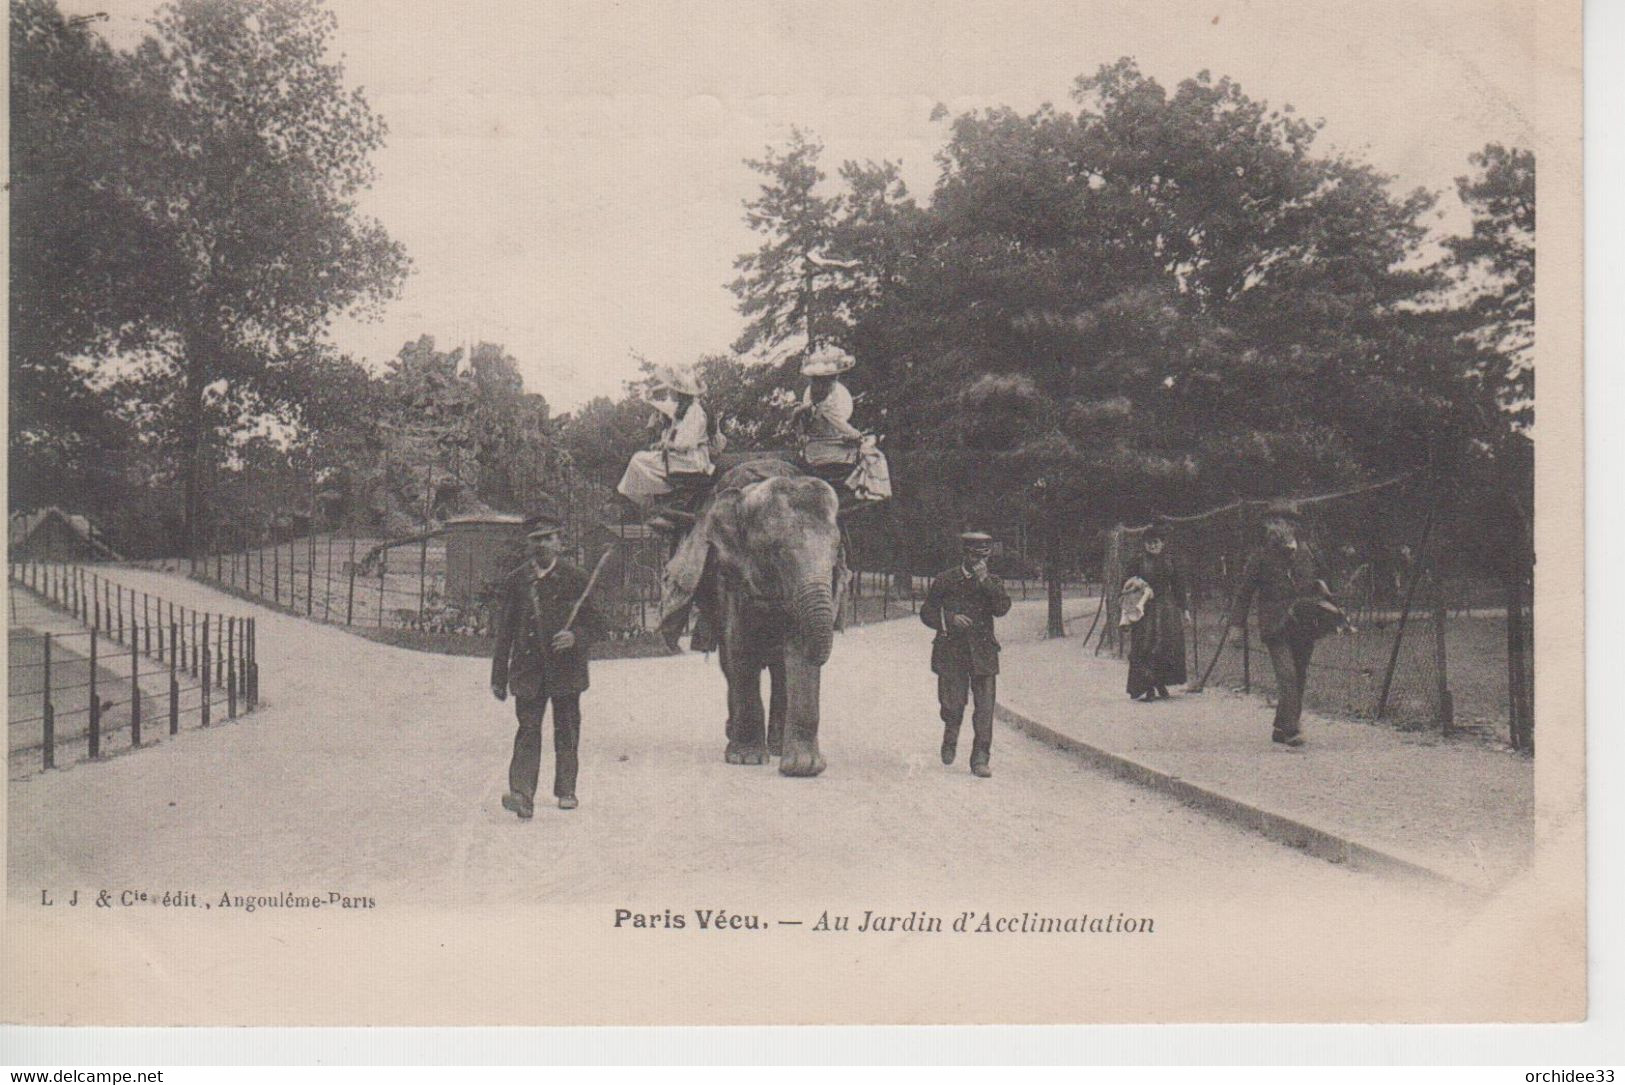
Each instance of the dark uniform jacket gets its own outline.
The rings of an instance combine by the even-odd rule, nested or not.
[[[1291,551],[1272,545],[1266,545],[1252,555],[1245,566],[1240,587],[1230,617],[1231,624],[1239,626],[1245,623],[1247,612],[1256,596],[1260,636],[1267,640],[1285,635],[1292,605],[1300,599],[1330,598],[1330,592],[1318,576],[1315,559],[1308,546],[1301,542]]]
[[[961,564],[935,577],[920,611],[921,622],[937,631],[932,649],[931,668],[936,675],[968,673],[974,676],[998,675],[1000,644],[994,636],[994,618],[1005,614],[1011,609],[1011,601],[999,579],[990,575],[985,583],[980,583]],[[954,629],[951,619],[954,614],[964,614],[972,619],[973,625],[967,630]]]
[[[527,560],[507,576],[501,585],[491,680],[493,687],[508,689],[518,698],[529,699],[581,693],[589,687],[587,652],[592,643],[602,638],[603,622],[590,599],[583,604],[571,628],[577,643],[566,651],[554,651],[550,646],[552,636],[561,630],[573,606],[586,587],[587,577],[581,570],[561,560],[537,583],[531,563]],[[535,582],[535,601],[531,594]]]

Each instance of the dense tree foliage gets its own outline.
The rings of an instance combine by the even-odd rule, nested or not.
[[[1469,294],[1466,315],[1474,342],[1484,349],[1483,362],[1474,372],[1496,404],[1506,410],[1514,424],[1522,428],[1533,422],[1535,287],[1536,186],[1534,153],[1491,143],[1469,159],[1477,172],[1457,179],[1458,193],[1474,217],[1470,235],[1447,240],[1460,284]]]
[[[1168,89],[1124,59],[1076,81],[1070,106],[947,114],[936,185],[918,200],[893,162],[847,162],[826,173],[821,143],[803,130],[748,164],[761,183],[743,211],[760,244],[737,259],[733,290],[745,325],[731,353],[697,358],[710,408],[735,449],[785,446],[806,347],[833,342],[855,353],[859,425],[885,434],[897,486],[893,527],[930,554],[970,515],[1036,530],[1057,560],[1064,543],[1116,522],[1191,511],[1236,498],[1326,489],[1411,471],[1458,479],[1464,502],[1528,514],[1533,379],[1535,165],[1532,153],[1493,144],[1474,156],[1456,191],[1474,218],[1469,236],[1439,239],[1429,232],[1433,193],[1395,191],[1392,177],[1318,144],[1319,125],[1249,97],[1231,80],[1201,73]],[[334,19],[314,0],[172,0],[136,48],[119,53],[48,0],[12,0],[12,503],[37,506],[64,492],[147,547],[163,534],[193,547],[227,530],[286,531],[296,522],[402,533],[462,511],[523,509],[543,492],[568,491],[606,517],[627,455],[650,440],[649,363],[618,400],[600,398],[561,418],[523,384],[517,360],[493,343],[442,352],[425,333],[375,374],[325,342],[333,315],[374,309],[396,291],[409,265],[398,244],[356,208],[386,128],[329,54]]]
[[[18,356],[48,404],[42,429],[65,422],[62,405],[90,396],[86,411],[103,420],[138,418],[143,432],[160,434],[181,472],[183,537],[190,546],[201,541],[208,481],[236,444],[269,424],[286,423],[312,380],[289,375],[318,357],[329,319],[338,312],[368,310],[393,294],[408,267],[404,254],[378,223],[357,212],[356,196],[373,181],[369,157],[381,145],[385,126],[328,55],[334,20],[315,0],[175,0],[158,12],[149,35],[128,53],[114,53],[83,28],[66,22],[47,0],[13,0],[14,226],[23,259],[14,267],[13,326],[24,329]],[[12,444],[28,472],[32,438],[26,426]]]

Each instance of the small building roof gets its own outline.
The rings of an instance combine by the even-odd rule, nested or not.
[[[20,548],[44,525],[53,519],[59,520],[71,531],[104,556],[112,560],[123,559],[104,542],[102,533],[88,517],[80,514],[70,514],[56,505],[39,510],[11,513],[8,524],[8,544],[11,549]]]

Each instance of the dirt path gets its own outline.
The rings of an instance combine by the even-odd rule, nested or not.
[[[617,908],[645,911],[723,907],[813,925],[823,910],[1041,910],[1154,916],[1171,934],[1121,1013],[1148,996],[1184,1006],[1186,994],[1170,994],[1182,946],[1223,938],[1245,974],[1227,980],[1244,1006],[1286,996],[1281,977],[1322,994],[1290,997],[1305,1016],[1327,1013],[1347,983],[1449,940],[1465,913],[1417,887],[1339,868],[1252,836],[1134,786],[1105,777],[1001,725],[991,781],[941,766],[926,632],[913,619],[852,629],[840,638],[824,684],[826,774],[811,782],[722,762],[722,681],[714,661],[693,656],[594,663],[584,714],[579,811],[541,807],[528,825],[499,809],[513,724],[510,706],[490,699],[484,661],[413,653],[251,606],[174,576],[129,570],[126,582],[183,602],[258,616],[263,709],[238,723],[166,738],[156,747],[11,783],[9,898],[32,910],[42,887],[159,886],[211,895],[305,890],[368,894],[394,915],[409,911],[445,937],[467,938],[466,917],[542,907],[604,931]],[[1101,949],[1004,943],[974,953],[1009,967],[1042,967],[1047,953],[1075,954],[1080,969]],[[868,996],[891,1000],[870,1019],[955,1019],[948,1007],[974,1010],[953,991],[924,1000],[916,1018],[882,982]],[[468,994],[471,1020],[535,1021],[538,1003],[510,1004],[484,987]],[[409,963],[379,960],[310,1004],[349,994],[376,1008],[378,968],[396,976]],[[770,985],[774,955],[728,953],[728,966]],[[548,995],[549,1020],[573,1020],[586,1004]],[[218,1012],[200,1000],[230,982],[217,974],[195,988],[199,1020]],[[1274,973],[1244,959],[1260,944],[1286,954]],[[1023,991],[1007,1002],[1019,1020],[1043,993]],[[288,918],[256,916],[245,945]],[[1189,997],[1199,1002],[1213,978],[1192,981]],[[623,1007],[625,1019],[650,1019],[643,1004]],[[1090,1003],[1094,1019],[1112,1019],[1120,1010]],[[348,940],[378,928],[341,925]],[[408,1022],[411,1012],[367,1015]],[[499,953],[478,974],[505,967]],[[681,988],[660,988],[682,1008]],[[1409,917],[1399,933],[1384,917]],[[1347,973],[1326,973],[1328,955]],[[1341,933],[1326,939],[1328,916]]]

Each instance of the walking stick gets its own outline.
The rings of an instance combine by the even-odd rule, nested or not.
[[[1232,627],[1227,622],[1213,656],[1197,684],[1187,686],[1187,693],[1197,693],[1202,692],[1227,642]]]
[[[1093,636],[1098,625],[1104,609],[1105,597],[1105,588],[1103,583],[1100,600],[1097,606],[1097,610],[1088,632],[1085,635],[1083,643],[1086,647],[1089,641]],[[1095,653],[1098,654],[1098,645]]]
[[[594,568],[581,595],[575,602],[565,622],[561,628],[561,632],[570,630],[581,609],[594,587],[616,544],[611,542],[606,548]]]

